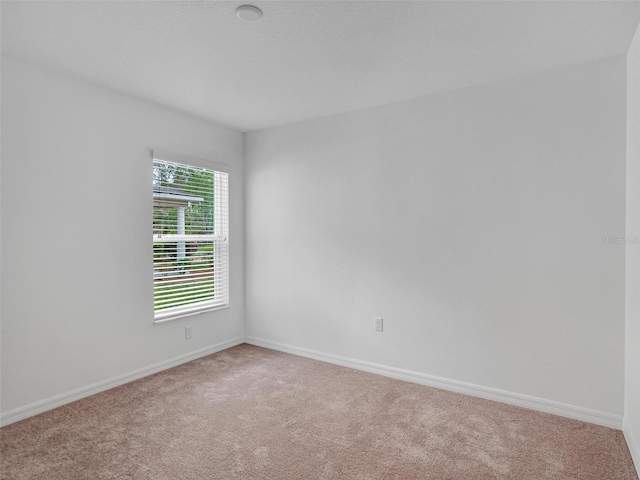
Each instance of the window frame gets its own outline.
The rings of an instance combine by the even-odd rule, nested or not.
[[[227,174],[227,182],[226,215],[227,219],[226,232],[226,242],[227,246],[226,261],[225,265],[226,269],[226,303],[222,304],[208,305],[187,304],[156,311],[154,306],[154,317],[153,324],[159,324],[189,316],[217,310],[225,309],[230,307],[230,244],[229,240],[230,234],[230,179],[229,166],[226,164],[204,160],[199,158],[154,149],[151,153],[152,161],[152,166],[154,161],[160,161],[173,163],[195,168],[200,168],[208,170],[214,173],[219,172]],[[152,276],[152,286],[155,280]],[[155,304],[155,291],[153,296]]]

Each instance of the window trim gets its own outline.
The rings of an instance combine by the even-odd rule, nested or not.
[[[194,315],[198,315],[202,313],[219,310],[226,309],[230,307],[230,302],[224,305],[210,306],[204,306],[201,308],[192,308],[183,312],[179,313],[174,311],[169,314],[161,315],[155,315],[153,324],[159,324],[164,323],[186,317]]]
[[[169,152],[161,150],[153,149],[152,152],[152,160],[157,160],[181,164],[201,168],[223,172],[229,174],[229,165],[224,163],[220,163],[204,160],[200,158]]]
[[[229,308],[231,303],[229,271],[227,273],[227,303],[215,305],[211,305],[209,300],[202,302],[204,304],[199,307],[196,303],[173,308],[166,312],[153,310],[153,324],[160,324],[190,316]],[[150,152],[152,161],[158,160],[168,162],[225,173],[229,176],[229,165],[224,163],[220,163],[186,155],[178,154],[161,150],[154,149]],[[230,229],[230,186],[227,182],[227,228]],[[230,270],[230,245],[228,245],[227,269]]]

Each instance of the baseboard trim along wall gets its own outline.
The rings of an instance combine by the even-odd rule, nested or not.
[[[623,423],[623,429],[624,436],[628,446],[634,464],[639,476],[640,476],[640,445],[634,437],[632,432],[628,426],[626,419]]]
[[[84,387],[9,411],[0,415],[0,426],[4,426],[81,399],[124,384],[197,359],[235,346],[244,343],[244,337],[237,337],[232,339],[164,361]]]
[[[513,405],[599,425],[615,429],[621,430],[623,425],[623,417],[616,415],[549,400],[468,383],[397,368],[349,358],[279,343],[254,337],[246,337],[245,342],[253,345],[306,357],[321,361],[415,383]]]
[[[121,385],[235,346],[244,343],[314,359],[321,361],[415,383],[544,412],[616,429],[623,431],[636,466],[640,465],[640,451],[629,430],[623,427],[623,417],[616,415],[558,402],[501,390],[383,365],[293,346],[254,337],[237,337],[226,341],[103,381],[43,400],[0,414],[0,426],[4,426]]]

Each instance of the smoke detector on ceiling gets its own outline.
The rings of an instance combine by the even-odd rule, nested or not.
[[[253,22],[258,20],[262,18],[263,14],[262,10],[255,6],[251,5],[242,5],[236,8],[237,17],[246,22]]]

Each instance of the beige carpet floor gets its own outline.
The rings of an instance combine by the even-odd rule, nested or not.
[[[242,345],[82,400],[0,429],[2,479],[254,479],[295,480],[318,479],[556,479],[637,480],[622,433],[611,429],[370,374],[252,346]]]

